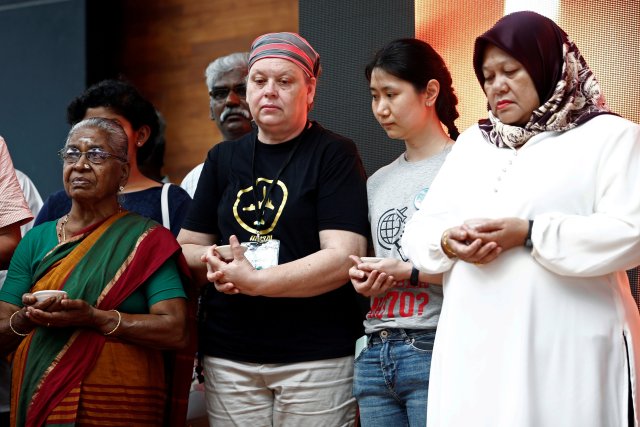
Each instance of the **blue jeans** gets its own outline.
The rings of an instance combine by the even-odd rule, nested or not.
[[[362,427],[398,427],[407,426],[424,427],[426,423],[428,388],[433,345],[436,332],[435,330],[418,330],[388,329],[369,335],[369,344],[355,360],[354,381],[354,394],[359,406]]]

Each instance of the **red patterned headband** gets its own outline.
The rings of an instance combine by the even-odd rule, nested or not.
[[[298,66],[310,77],[318,77],[320,66],[320,56],[311,46],[306,40],[296,33],[282,32],[278,33],[269,33],[256,38],[252,44],[249,60],[249,70],[257,60],[268,58],[279,58],[288,60],[294,63]]]

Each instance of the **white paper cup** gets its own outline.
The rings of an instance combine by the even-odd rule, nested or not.
[[[55,297],[59,299],[61,299],[68,294],[64,291],[60,290],[41,290],[43,291],[38,291],[33,293],[32,295],[36,298],[38,302],[42,302],[51,297]]]
[[[215,251],[225,260],[229,260],[233,259],[233,255],[232,250],[230,245],[223,245],[221,246],[216,246]],[[246,247],[242,246],[241,245],[242,252],[246,251]]]

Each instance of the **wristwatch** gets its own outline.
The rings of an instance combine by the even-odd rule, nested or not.
[[[414,286],[418,286],[419,282],[419,270],[415,268],[415,265],[412,269],[410,279],[410,285]]]
[[[524,246],[527,248],[533,248],[533,243],[531,239],[532,235],[532,229],[534,221],[533,220],[529,220],[529,222],[528,231],[524,242]]]

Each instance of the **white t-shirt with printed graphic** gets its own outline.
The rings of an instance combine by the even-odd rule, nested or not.
[[[440,153],[418,162],[408,162],[403,154],[394,161],[375,172],[367,181],[367,188],[371,233],[376,257],[391,257],[408,261],[400,244],[406,222],[419,208],[432,182],[451,149],[449,146]],[[443,293],[441,285],[432,285],[422,282],[417,286],[413,286],[406,280],[383,294],[371,298],[371,308],[364,322],[365,330],[367,334],[388,328],[421,329],[432,329],[436,328],[442,304]]]

